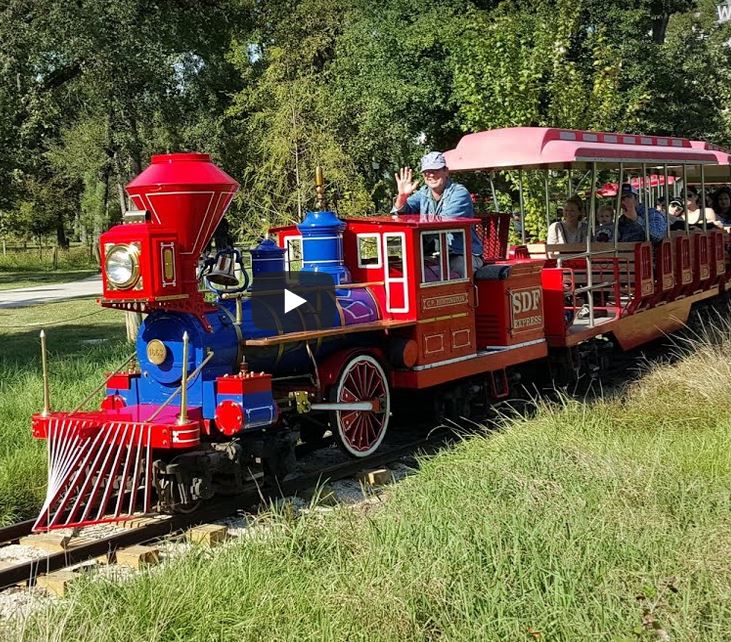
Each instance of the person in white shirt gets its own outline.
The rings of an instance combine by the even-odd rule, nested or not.
[[[549,227],[547,241],[547,245],[582,243],[586,241],[588,226],[584,216],[584,208],[582,200],[577,196],[572,196],[566,200],[563,210],[563,220],[552,223]]]
[[[688,225],[702,225],[703,221],[703,213],[700,204],[700,200],[698,192],[696,188],[692,186],[687,188],[687,205]],[[711,207],[705,207],[705,222],[709,224],[715,223],[716,219],[715,213]]]

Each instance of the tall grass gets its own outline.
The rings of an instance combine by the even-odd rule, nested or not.
[[[31,414],[42,410],[43,396],[38,331],[45,326],[48,337],[52,407],[58,410],[70,410],[99,384],[105,371],[114,368],[124,353],[129,353],[132,347],[122,343],[124,318],[120,313],[99,308],[93,300],[77,300],[18,309],[0,310],[0,433],[0,525],[36,515],[45,493],[46,474],[45,445],[33,439],[30,432]]]
[[[728,391],[731,333],[726,328],[720,341],[710,337],[676,365],[659,367],[628,387],[623,397],[585,405],[571,400],[542,407],[533,419],[513,422],[505,430],[465,440],[456,448],[424,462],[418,473],[395,487],[381,509],[364,511],[341,510],[295,520],[280,515],[266,537],[245,539],[214,555],[201,551],[122,583],[97,578],[84,582],[69,600],[22,623],[12,634],[21,640],[136,641],[344,640],[633,641],[670,640],[718,642],[731,638],[731,412]]]

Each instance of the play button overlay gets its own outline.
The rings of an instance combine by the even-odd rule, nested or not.
[[[257,329],[270,335],[295,332],[312,331],[339,325],[339,319],[335,291],[335,283],[330,275],[319,272],[301,271],[291,272],[261,273],[254,277],[251,289],[252,321]]]
[[[304,298],[299,296],[293,292],[285,288],[284,293],[284,313],[286,314],[297,308],[302,305],[307,303],[307,300]]]

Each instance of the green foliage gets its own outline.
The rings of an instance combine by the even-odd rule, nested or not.
[[[328,199],[331,205],[346,212],[368,213],[372,207],[362,179],[333,133],[329,92],[322,79],[333,55],[332,48],[348,19],[348,9],[337,3],[312,0],[295,5],[272,3],[262,7],[261,23],[271,26],[270,32],[261,34],[262,41],[253,56],[250,42],[237,43],[230,57],[243,76],[251,81],[236,96],[230,114],[239,121],[247,139],[248,158],[242,181],[242,196],[237,203],[248,227],[263,231],[271,223],[291,223],[301,219],[305,210],[315,207],[314,175],[317,164],[323,166],[328,186]]]
[[[699,3],[699,10],[675,15],[669,22],[666,40],[659,49],[661,64],[657,71],[653,102],[647,117],[647,126],[659,131],[680,132],[689,137],[708,139],[719,144],[727,145],[731,144],[731,130],[729,126],[729,113],[725,107],[731,100],[731,48],[728,43],[731,36],[731,23],[717,26],[716,1],[704,1]]]
[[[73,226],[82,234],[97,234],[123,210],[122,186],[139,171],[151,153],[188,147],[193,142],[200,150],[224,154],[227,148],[200,123],[217,113],[220,121],[229,94],[239,82],[224,59],[232,32],[246,26],[248,9],[237,0],[210,3],[180,2],[147,3],[140,0],[86,0],[70,3],[44,1],[10,0],[0,14],[0,114],[7,114],[0,128],[0,162],[0,207],[7,211],[19,208],[19,202],[29,202],[31,223],[25,227],[47,231],[54,226],[62,244],[66,229]],[[51,222],[45,214],[51,209],[56,214]]]
[[[522,5],[503,5],[494,14],[475,10],[466,17],[465,37],[454,44],[454,67],[455,93],[459,107],[458,116],[467,131],[512,126],[548,126],[615,131],[631,128],[634,115],[641,106],[642,96],[634,92],[621,92],[622,58],[608,24],[589,25],[585,20],[586,3],[562,0],[558,2],[541,2]],[[545,238],[547,227],[543,177],[527,171],[524,175],[524,195],[527,238]],[[551,175],[548,193],[566,192],[560,175]],[[517,193],[517,171],[509,175],[509,189]],[[548,210],[552,219],[556,204],[552,202]]]
[[[407,3],[400,0],[391,0],[377,4],[361,1],[353,3],[349,24],[338,41],[335,57],[326,77],[336,134],[366,180],[374,200],[380,209],[390,208],[394,188],[393,173],[404,164],[415,165],[421,155],[430,149],[446,149],[454,144],[460,133],[454,118],[455,105],[450,58],[451,43],[462,38],[462,15],[471,4],[457,0],[448,0],[437,5],[422,0]]]
[[[553,126],[703,137],[724,144],[731,142],[728,102],[731,97],[731,25],[717,25],[714,0],[638,0],[620,5],[597,0],[484,1],[448,0],[441,2],[306,0],[300,3],[239,1],[146,3],[141,0],[82,0],[72,3],[8,0],[0,16],[0,232],[30,235],[55,231],[61,244],[67,233],[86,239],[117,220],[123,208],[122,188],[154,152],[193,149],[209,152],[244,186],[230,213],[242,236],[256,234],[270,224],[293,221],[314,204],[313,176],[316,165],[324,166],[330,204],[345,215],[389,209],[394,190],[393,173],[400,165],[414,165],[426,150],[452,148],[463,132],[514,125]],[[532,234],[545,234],[542,195],[526,194]],[[518,187],[513,180],[507,186],[516,201]]]
[[[97,272],[99,268],[92,246],[75,245],[65,249],[61,249],[55,246],[37,247],[31,247],[24,250],[16,249],[7,249],[5,253],[0,253],[0,271],[23,272],[35,274],[60,270],[64,271],[83,270]],[[0,280],[7,282],[10,274],[3,274]],[[74,276],[65,280],[74,280]],[[75,278],[83,278],[82,275]],[[39,283],[45,279],[39,279]]]

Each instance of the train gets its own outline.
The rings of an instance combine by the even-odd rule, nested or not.
[[[292,469],[297,443],[320,439],[327,430],[350,457],[365,458],[379,450],[395,410],[417,399],[437,415],[467,416],[471,408],[509,397],[516,383],[515,371],[522,368],[595,376],[614,350],[630,350],[682,327],[694,305],[724,293],[731,274],[728,231],[711,225],[671,231],[659,242],[597,243],[552,246],[522,238],[509,244],[514,214],[495,211],[464,218],[423,221],[418,215],[339,216],[324,205],[322,175],[317,178],[319,206],[295,225],[274,228],[250,253],[250,267],[241,249],[226,247],[205,251],[240,186],[203,153],[172,153],[153,156],[148,167],[125,187],[131,207],[100,239],[103,285],[100,306],[145,315],[130,359],[103,378],[98,409],[51,410],[44,346],[44,409],[32,416],[32,435],[48,443],[48,489],[33,530],[41,531],[123,520],[133,515],[192,511],[215,496],[240,493],[247,481],[265,475],[282,476]],[[627,135],[553,128],[515,127],[468,134],[445,155],[451,172],[511,173],[520,177],[520,221],[524,221],[523,177],[544,174],[546,213],[549,207],[549,176],[565,175],[568,195],[588,180],[592,231],[598,180],[637,181],[640,201],[650,204],[652,185],[709,184],[727,180],[731,156],[708,143],[675,137]],[[473,272],[468,260],[459,272],[450,267],[449,246],[461,236],[460,247],[475,228],[482,240],[484,266]]]

